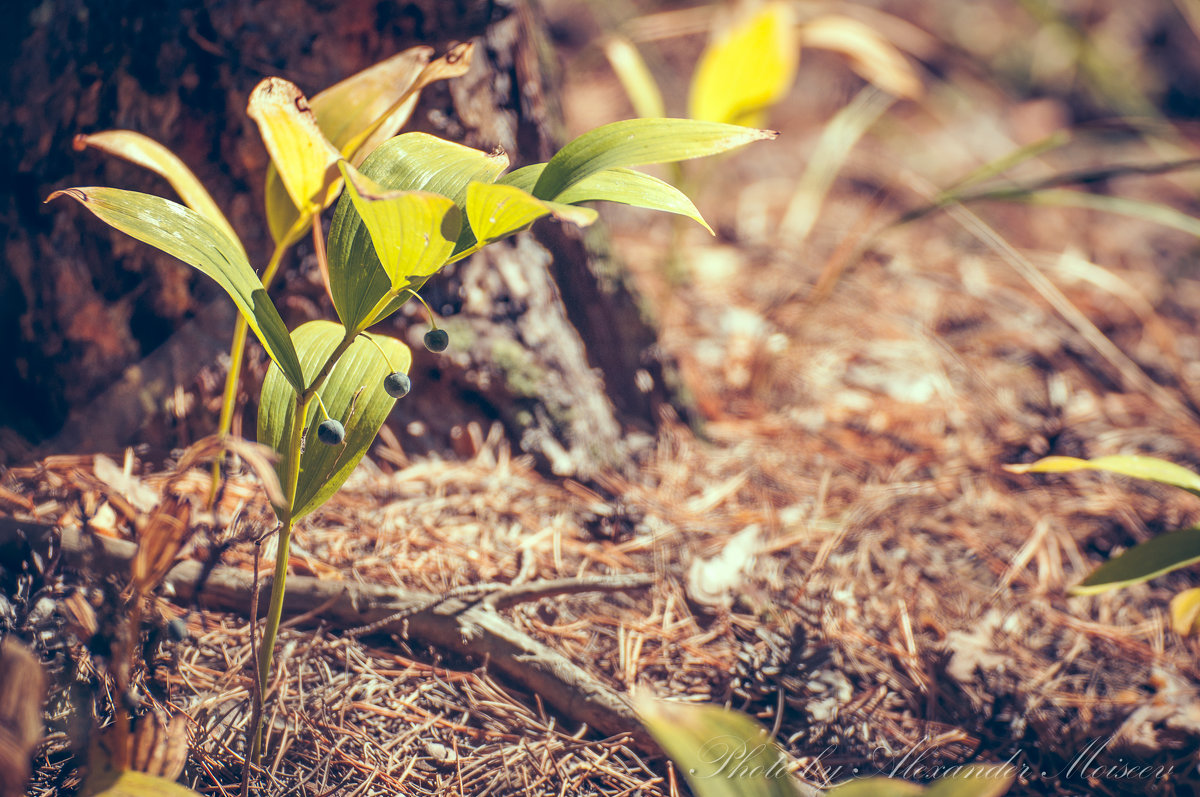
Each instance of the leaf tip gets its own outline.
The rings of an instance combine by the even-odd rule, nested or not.
[[[81,203],[86,203],[88,198],[86,194],[82,189],[76,188],[70,188],[54,191],[44,200],[43,205],[61,196],[66,196],[75,199]]]
[[[1004,471],[1015,474],[1025,474],[1030,472],[1032,465],[1028,464],[1013,463],[1011,464],[1004,464],[1000,466]]]

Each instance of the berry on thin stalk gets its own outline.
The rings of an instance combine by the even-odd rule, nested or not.
[[[393,398],[401,398],[407,394],[411,388],[411,382],[409,377],[405,374],[401,372],[395,372],[390,374],[385,378],[384,383],[385,391]]]
[[[342,443],[345,437],[345,430],[342,423],[333,419],[327,419],[320,424],[317,429],[317,436],[319,441],[327,445],[336,445]]]
[[[427,349],[432,352],[439,353],[445,351],[448,346],[449,340],[449,335],[444,329],[438,328],[434,328],[427,332],[424,337],[424,344]]]

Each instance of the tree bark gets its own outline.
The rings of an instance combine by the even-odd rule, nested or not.
[[[172,196],[164,182],[141,169],[97,153],[71,151],[74,134],[121,127],[142,132],[174,149],[205,183],[238,229],[255,264],[264,264],[271,244],[261,209],[266,154],[244,107],[251,88],[266,75],[286,76],[311,94],[404,48],[426,43],[443,52],[452,42],[476,38],[476,61],[467,76],[428,89],[408,129],[422,129],[481,149],[504,148],[516,166],[547,159],[562,141],[551,57],[534,0],[343,0],[284,0],[249,5],[231,0],[162,0],[156,3],[19,0],[2,12],[10,88],[0,100],[7,193],[0,194],[0,214],[9,230],[0,282],[0,335],[12,343],[12,359],[0,358],[0,381],[17,388],[0,394],[0,416],[9,430],[1,440],[9,461],[29,456],[14,440],[41,443],[41,453],[108,450],[139,442],[166,448],[188,443],[188,429],[162,420],[184,389],[212,398],[214,373],[199,383],[197,373],[217,360],[232,314],[218,288],[196,272],[103,226],[78,208],[40,203],[52,190],[75,185],[110,185]],[[406,449],[445,449],[468,422],[501,420],[519,446],[556,473],[585,477],[596,469],[628,464],[625,428],[654,429],[662,405],[672,401],[669,370],[653,356],[655,335],[621,269],[575,230],[544,222],[533,233],[500,243],[430,281],[426,296],[453,337],[450,353],[432,356],[419,345],[424,319],[410,311],[380,328],[414,343],[413,393],[399,404],[391,422]],[[315,277],[310,249],[304,244],[289,255],[285,279],[271,292],[290,326],[333,313]],[[251,368],[245,408],[251,414],[258,386]],[[191,411],[210,421],[212,401]]]

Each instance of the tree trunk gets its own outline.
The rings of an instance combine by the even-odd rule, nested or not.
[[[547,159],[561,143],[556,87],[535,0],[342,0],[284,0],[249,5],[231,0],[90,3],[23,0],[8,5],[3,33],[11,85],[0,102],[8,195],[0,194],[0,212],[9,229],[0,281],[0,322],[13,359],[0,359],[0,382],[17,387],[0,394],[8,461],[29,456],[20,439],[42,444],[41,453],[108,450],[139,442],[170,448],[212,427],[217,363],[233,324],[230,303],[200,274],[107,228],[76,207],[40,204],[52,190],[75,185],[110,185],[172,196],[164,182],[137,167],[91,152],[71,152],[74,134],[121,127],[145,133],[177,152],[213,193],[242,236],[254,264],[264,264],[271,245],[261,210],[266,153],[244,110],[249,91],[265,75],[282,75],[311,94],[404,48],[426,43],[443,52],[452,42],[475,38],[480,45],[468,75],[428,89],[409,126],[484,149],[503,147],[516,166]],[[619,267],[575,230],[544,221],[535,231],[493,246],[431,281],[425,295],[453,337],[449,353],[430,355],[419,344],[425,321],[409,311],[380,328],[414,343],[413,393],[398,405],[391,423],[407,449],[443,449],[470,421],[502,421],[513,439],[555,473],[581,475],[629,461],[623,428],[654,429],[662,405],[671,402],[669,371],[653,357],[655,337]],[[290,326],[331,313],[306,244],[289,254],[285,278],[272,292]],[[206,399],[181,427],[188,389]],[[258,390],[253,367],[246,386],[248,413]]]

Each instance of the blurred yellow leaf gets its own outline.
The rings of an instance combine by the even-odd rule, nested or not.
[[[922,85],[908,61],[897,48],[864,23],[842,16],[831,15],[816,18],[801,26],[801,39],[804,46],[830,50],[844,54],[850,59],[852,68],[867,81],[895,96],[907,99],[915,99],[923,93]]]
[[[257,123],[266,148],[295,207],[305,209],[315,204],[319,210],[328,204],[326,194],[334,180],[339,176],[336,167],[340,154],[322,132],[307,99],[297,86],[282,78],[270,77],[259,83],[250,95],[247,113]]]
[[[1187,636],[1200,633],[1200,588],[1192,588],[1178,593],[1171,600],[1169,606],[1171,626],[1174,631],[1182,636]]]
[[[692,80],[689,96],[689,114],[692,119],[759,126],[763,123],[767,110],[784,96],[793,82],[799,62],[800,46],[790,5],[774,1],[766,5],[754,15],[723,30],[718,25],[716,36],[702,56]]]
[[[611,36],[604,44],[605,55],[629,98],[637,115],[643,118],[666,117],[664,102],[658,85],[637,48],[627,39],[617,36]]]

